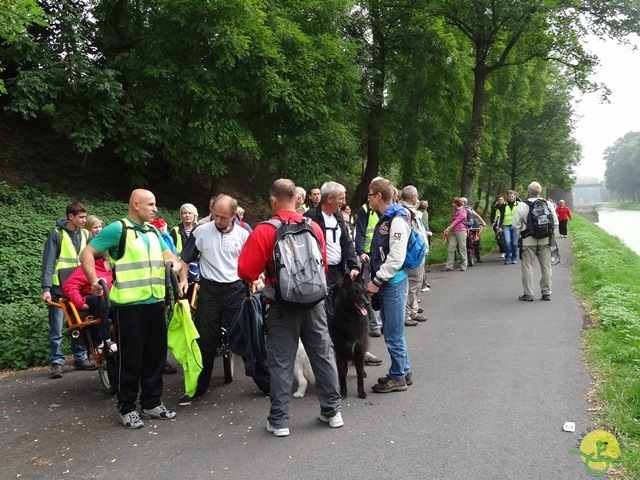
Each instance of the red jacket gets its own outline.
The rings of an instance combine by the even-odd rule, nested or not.
[[[265,271],[269,272],[269,267],[273,258],[273,250],[275,242],[276,229],[272,226],[264,223],[259,223],[255,228],[248,238],[240,254],[238,261],[238,276],[243,279],[249,281],[255,281]],[[284,221],[291,220],[299,222],[304,221],[303,216],[296,212],[288,210],[281,210],[275,216]],[[321,245],[323,259],[325,263],[325,273],[327,269],[326,252],[326,246],[323,233],[319,225],[315,222],[311,221],[311,225],[316,233]],[[271,284],[272,278],[266,278],[265,284]]]
[[[566,205],[564,206],[557,206],[556,209],[556,213],[559,221],[569,220],[573,220],[572,219],[571,213],[569,209]]]
[[[91,285],[83,271],[81,266],[78,266],[66,281],[62,285],[62,294],[74,304],[77,309],[81,309],[86,302],[86,297],[91,294]],[[106,269],[103,259],[96,259],[95,264],[97,277],[106,279],[108,289],[112,288],[113,276],[111,271]]]

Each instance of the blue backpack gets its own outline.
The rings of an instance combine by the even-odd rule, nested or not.
[[[425,241],[417,228],[413,226],[412,222],[408,218],[408,222],[411,228],[411,233],[407,245],[405,260],[403,264],[403,268],[412,270],[417,268],[423,264],[427,249],[427,246]],[[408,215],[412,216],[411,211]]]

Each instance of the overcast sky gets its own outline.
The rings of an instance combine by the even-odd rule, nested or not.
[[[585,176],[603,179],[606,166],[603,157],[604,150],[629,131],[640,131],[640,51],[633,52],[629,46],[622,46],[612,41],[605,42],[595,39],[588,44],[588,49],[600,57],[601,63],[594,80],[607,84],[612,93],[609,98],[610,104],[599,103],[599,94],[584,95],[574,106],[576,112],[580,117],[577,121],[574,136],[583,147],[583,160],[576,170],[578,177]],[[636,39],[635,44],[640,44]]]

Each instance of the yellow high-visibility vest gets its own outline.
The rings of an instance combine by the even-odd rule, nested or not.
[[[368,254],[370,250],[375,228],[379,220],[379,214],[373,210],[372,211],[369,204],[365,203],[362,207],[368,215],[367,221],[367,225],[365,233],[365,240],[364,244],[363,251]]]
[[[60,245],[60,252],[54,266],[54,270],[52,278],[52,286],[60,286],[59,276],[58,273],[59,269],[66,268],[76,267],[80,264],[79,259],[79,255],[86,245],[88,240],[89,232],[81,228],[79,233],[81,241],[79,250],[77,252],[68,232],[64,229],[60,227],[59,231]]]
[[[142,236],[145,232],[135,229],[129,220],[126,218],[122,220],[126,226],[126,239],[124,251],[120,259],[111,259],[114,269],[114,281],[110,294],[111,301],[117,305],[123,305],[143,302],[153,297],[161,301],[165,295],[165,267],[160,240],[154,228],[149,228],[146,234],[149,243],[148,248]]]

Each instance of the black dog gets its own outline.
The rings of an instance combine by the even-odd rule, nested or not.
[[[335,286],[332,291],[333,305],[333,314],[329,322],[329,331],[334,347],[341,394],[342,398],[346,398],[347,394],[346,378],[349,360],[353,360],[356,366],[358,395],[361,399],[367,397],[364,389],[364,379],[366,375],[364,370],[365,360],[365,355],[368,350],[368,322],[367,307],[369,300],[361,283],[352,281],[349,276],[345,276],[343,283]]]

